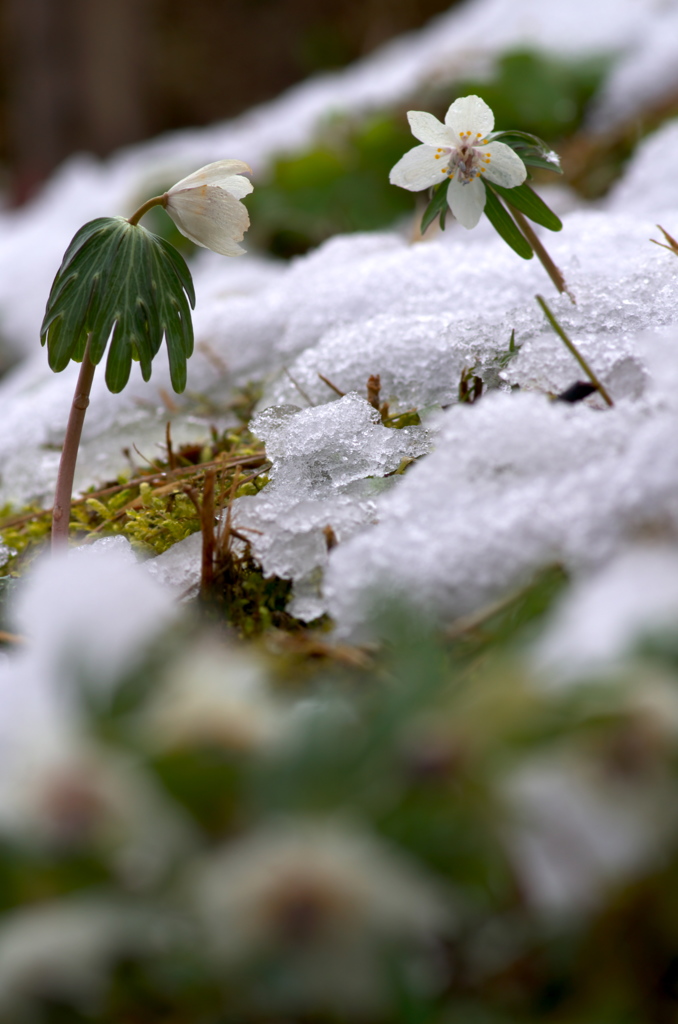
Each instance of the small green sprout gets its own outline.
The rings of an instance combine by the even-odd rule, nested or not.
[[[248,212],[240,201],[253,187],[241,172],[250,171],[249,165],[231,159],[211,163],[178,182],[166,193],[148,200],[130,217],[99,218],[84,225],[71,241],[54,280],[41,329],[41,343],[47,345],[49,366],[58,373],[72,360],[81,363],[58,472],[52,523],[52,542],[54,547],[67,541],[72,488],[78,449],[95,369],[107,352],[105,379],[110,392],[121,392],[128,381],[133,360],[139,362],[144,381],[150,378],[153,359],[166,339],[172,385],[177,393],[186,387],[186,364],[193,351],[192,309],[196,301],[191,274],[182,256],[170,243],[150,233],[137,222],[153,206],[163,206],[184,235],[197,244],[228,256],[238,256],[245,251],[238,243],[249,225]]]

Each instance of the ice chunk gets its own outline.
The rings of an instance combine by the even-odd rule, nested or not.
[[[202,533],[197,531],[171,547],[160,555],[145,562],[144,567],[152,577],[163,586],[171,590],[176,598],[195,596],[200,583],[201,569]]]
[[[337,402],[315,408],[301,409],[292,406],[272,407],[257,415],[250,426],[254,433],[265,441],[267,454],[273,463],[270,482],[257,496],[244,496],[234,503],[233,524],[248,537],[253,554],[266,574],[301,581],[301,589],[291,610],[300,617],[311,620],[324,611],[318,589],[329,546],[342,541],[369,522],[374,512],[374,495],[384,484],[371,480],[396,471],[404,459],[413,460],[428,451],[428,433],[421,427],[409,427],[398,430],[383,427],[376,410],[357,394],[348,394]]]
[[[474,406],[456,406],[443,415],[434,453],[410,470],[398,488],[380,498],[377,511],[379,525],[332,551],[325,586],[330,611],[345,632],[358,625],[375,595],[400,593],[446,620],[464,614],[527,580],[535,569],[557,561],[574,568],[605,563],[631,535],[660,523],[665,530],[678,528],[678,504],[674,482],[678,477],[678,455],[671,440],[678,426],[675,401],[659,388],[646,402],[622,402],[606,413],[551,402],[534,394],[490,395]]]

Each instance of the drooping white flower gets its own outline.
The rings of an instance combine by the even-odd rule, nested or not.
[[[237,243],[241,241],[250,223],[248,212],[240,200],[254,189],[252,184],[242,173],[252,171],[246,163],[236,160],[221,160],[206,165],[176,183],[163,197],[165,208],[183,235],[198,245],[224,255],[237,257],[246,251]]]
[[[189,656],[173,661],[162,686],[151,700],[144,716],[144,725],[152,747],[160,749],[179,749],[204,743],[218,746],[230,751],[246,753],[266,747],[283,739],[290,729],[291,714],[269,687],[263,662],[235,650],[203,644],[198,652],[191,651]]]
[[[275,977],[258,989],[257,998],[271,999],[278,1008],[283,1000],[290,1011],[330,1006],[356,1016],[378,1008],[384,995],[382,969],[385,951],[397,944],[412,950],[451,930],[453,917],[448,894],[442,884],[401,853],[355,825],[335,819],[296,819],[276,821],[212,852],[190,872],[188,889],[198,918],[204,926],[208,953],[222,968],[233,969],[264,959],[279,964],[285,989],[277,988]]]
[[[408,118],[413,134],[422,144],[408,151],[392,169],[390,175],[390,182],[411,191],[420,191],[436,185],[446,176],[450,179],[447,194],[448,203],[454,215],[465,228],[473,228],[478,222],[485,206],[486,192],[482,178],[506,188],[516,187],[525,181],[528,172],[522,160],[507,144],[490,141],[495,117],[488,105],[478,96],[472,95],[455,100],[448,109],[444,124],[431,114],[419,111],[408,111]]]

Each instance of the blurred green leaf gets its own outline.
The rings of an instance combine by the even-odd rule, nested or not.
[[[610,57],[602,55],[570,60],[522,49],[506,55],[499,60],[496,72],[490,80],[468,79],[456,83],[455,91],[458,96],[473,94],[481,96],[493,110],[497,126],[518,125],[524,133],[533,133],[543,139],[556,140],[575,131],[581,122],[587,105],[600,86],[610,66]]]
[[[389,170],[412,144],[412,137],[406,125],[391,115],[375,115],[360,123],[344,118],[337,118],[327,124],[315,146],[301,154],[279,156],[273,165],[271,178],[246,199],[252,222],[249,236],[254,243],[279,257],[290,257],[304,252],[336,233],[373,230],[388,226],[395,220],[411,211],[412,200],[405,191],[391,187],[388,180]]]

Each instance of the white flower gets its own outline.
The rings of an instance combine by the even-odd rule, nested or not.
[[[220,965],[232,969],[263,958],[283,966],[284,990],[260,985],[257,998],[271,998],[278,1007],[283,998],[290,1010],[332,1005],[354,1014],[375,1008],[383,996],[381,972],[384,951],[395,943],[412,950],[449,931],[453,923],[449,896],[439,882],[402,854],[368,833],[339,820],[302,819],[275,822],[218,849],[193,868],[189,884],[198,918],[204,925],[210,953]]]
[[[4,1010],[25,1009],[32,999],[56,998],[83,1006],[90,1005],[104,986],[111,967],[121,956],[144,950],[150,945],[151,928],[158,925],[143,912],[102,899],[77,899],[41,903],[0,916],[0,1010],[5,1021]]]
[[[164,684],[152,700],[143,719],[153,748],[172,749],[204,743],[216,745],[235,752],[251,752],[282,739],[289,728],[290,717],[284,704],[277,700],[267,683],[264,665],[253,657],[214,645],[204,647],[173,663]]]
[[[240,200],[254,189],[251,183],[241,172],[251,172],[251,168],[244,162],[235,160],[222,160],[209,164],[176,183],[163,197],[165,208],[181,232],[196,244],[227,256],[242,255],[246,251],[238,244],[250,224],[248,212]]]
[[[454,215],[465,228],[473,228],[478,222],[485,206],[486,192],[482,177],[505,188],[516,187],[525,181],[527,173],[524,163],[507,144],[489,141],[494,124],[494,116],[488,105],[479,97],[473,95],[458,99],[449,107],[443,124],[431,114],[419,111],[408,111],[408,119],[413,133],[423,144],[413,148],[391,169],[390,182],[411,191],[420,191],[436,185],[446,176],[450,179],[447,195],[448,203]]]

